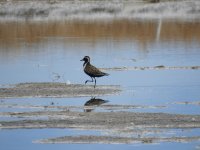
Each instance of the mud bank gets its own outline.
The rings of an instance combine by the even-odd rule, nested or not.
[[[27,118],[23,120],[13,121],[0,121],[0,128],[4,129],[21,128],[70,128],[83,129],[106,130],[115,130],[119,132],[127,130],[133,132],[131,129],[138,128],[200,128],[200,115],[180,115],[176,114],[154,113],[146,113],[124,112],[71,112],[67,110],[65,111],[46,111],[24,112],[18,113],[12,112],[8,113],[0,114],[2,116],[8,116],[22,118]],[[48,119],[33,119],[33,118],[43,117]]]
[[[200,138],[199,136],[193,137],[173,137],[169,138],[149,137],[142,138],[138,137],[139,138],[120,137],[104,136],[79,136],[75,137],[71,136],[67,136],[63,137],[49,139],[47,139],[35,141],[33,142],[37,143],[44,143],[42,144],[48,143],[52,144],[61,143],[88,143],[109,144],[125,144],[142,143],[149,143],[166,142],[188,142],[200,140]]]
[[[97,85],[95,89],[93,85],[70,84],[51,82],[45,82],[43,83],[22,83],[14,85],[8,85],[10,86],[4,88],[0,88],[0,98],[10,98],[29,97],[71,97],[90,96],[100,96],[105,95],[116,94],[120,92],[120,86],[110,85]]]
[[[110,144],[122,144],[145,143],[174,142],[185,142],[198,141],[200,140],[200,136],[191,135],[183,136],[184,132],[188,132],[188,130],[198,130],[200,127],[200,115],[182,115],[176,114],[154,113],[146,113],[124,112],[72,112],[68,110],[64,111],[56,111],[44,110],[46,111],[24,112],[19,113],[17,112],[8,112],[0,113],[0,117],[4,117],[6,116],[11,118],[11,121],[0,121],[0,129],[46,129],[50,128],[69,129],[78,130],[95,131],[100,132],[100,135],[76,135],[46,138],[47,139],[39,139],[32,142],[37,143],[41,143],[45,144],[50,143],[87,143]],[[15,118],[19,118],[23,120],[13,120]]]
[[[134,70],[132,71],[137,70],[199,70],[200,68],[200,66],[169,66],[159,65],[161,66],[147,67],[148,66],[144,67],[121,67],[105,68],[101,68],[101,70],[110,71],[130,71]]]

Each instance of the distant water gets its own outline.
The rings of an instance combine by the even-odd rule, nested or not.
[[[36,20],[57,20],[64,19],[62,20],[81,19],[87,20],[106,19],[108,20],[113,19],[155,19],[162,18],[190,20],[195,20],[200,18],[200,0],[182,0],[174,2],[147,3],[142,2],[142,0],[130,0],[126,1],[118,0],[104,1],[106,0],[100,1],[101,0],[81,1],[82,0],[70,1],[51,0],[47,1],[22,1],[14,2],[10,1],[6,2],[0,2],[0,20],[3,21]]]

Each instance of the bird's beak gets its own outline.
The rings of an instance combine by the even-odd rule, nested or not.
[[[84,61],[82,58],[80,61]]]

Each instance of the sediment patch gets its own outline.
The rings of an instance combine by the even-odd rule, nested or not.
[[[176,114],[154,113],[146,113],[124,112],[71,112],[67,110],[65,111],[46,111],[24,112],[17,113],[13,112],[9,112],[11,117],[27,117],[28,119],[21,120],[17,121],[0,121],[0,128],[5,128],[9,129],[14,128],[68,128],[84,129],[107,130],[127,130],[135,128],[200,128],[200,115],[180,115]],[[33,118],[44,117],[49,118],[44,120],[40,119],[30,119]]]
[[[108,71],[124,71],[139,70],[199,70],[200,68],[200,66],[170,66],[158,65],[160,66],[157,66],[149,67],[150,66],[138,67],[137,66],[133,67],[135,66],[131,67],[132,66],[128,67],[124,66],[125,67],[119,67],[105,68],[101,68],[101,70]]]
[[[171,142],[187,142],[196,141],[200,140],[200,136],[185,134],[183,133],[193,130],[198,130],[200,127],[200,115],[183,115],[177,114],[155,113],[140,113],[120,111],[114,112],[115,111],[105,112],[86,112],[72,111],[68,109],[65,110],[63,105],[60,109],[60,105],[57,110],[52,110],[48,108],[41,111],[25,112],[1,112],[0,117],[9,117],[9,120],[5,121],[0,121],[0,129],[47,129],[52,128],[79,130],[93,131],[100,132],[100,134],[90,135],[86,134],[80,135],[74,135],[58,137],[53,137],[45,139],[39,139],[32,142],[45,144],[50,143],[87,143],[110,144],[119,144],[148,143]],[[19,118],[19,120],[15,119]]]
[[[8,87],[4,88],[0,88],[0,98],[9,98],[28,97],[71,97],[90,96],[100,96],[105,95],[116,94],[120,92],[120,86],[110,85],[97,85],[95,89],[93,85],[70,84],[68,84],[56,82],[46,82],[42,83],[20,83],[15,85],[11,85]]]
[[[147,137],[143,138],[137,137],[139,138],[127,137],[122,137],[104,136],[66,136],[64,137],[54,138],[50,139],[46,139],[35,141],[35,143],[41,143],[45,144],[49,143],[53,144],[58,143],[90,143],[107,144],[125,144],[142,143],[147,143],[164,142],[188,142],[200,140],[200,136],[190,137],[172,137],[168,138],[158,137]]]

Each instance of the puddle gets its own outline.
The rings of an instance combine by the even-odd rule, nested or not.
[[[103,104],[103,103],[107,103],[103,100],[104,101],[99,104],[95,104],[80,106],[52,106],[54,105],[43,106],[25,105],[9,104],[5,104],[0,106],[0,108],[9,108],[10,110],[15,109],[21,109],[21,111],[28,110],[30,111],[31,110],[35,111],[35,109],[40,110],[47,110],[45,111],[52,110],[59,110],[78,111],[82,112],[83,111],[89,112],[94,111],[102,112],[103,111],[111,112],[109,111],[133,111],[137,109],[160,109],[168,107],[166,106],[159,106],[137,105],[114,105],[110,104],[110,105]],[[6,113],[1,113],[0,111],[0,116],[9,116],[12,114]]]

